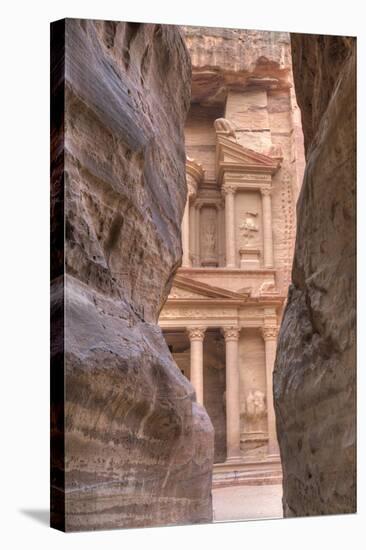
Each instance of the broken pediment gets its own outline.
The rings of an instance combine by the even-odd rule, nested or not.
[[[224,171],[233,172],[265,174],[272,176],[279,168],[281,160],[282,159],[257,152],[245,147],[223,135],[218,132],[216,146],[216,172],[218,180],[221,184]]]

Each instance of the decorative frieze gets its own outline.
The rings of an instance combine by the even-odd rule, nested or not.
[[[160,316],[160,320],[164,321],[168,319],[214,319],[229,318],[231,319],[237,315],[237,310],[232,308],[230,309],[199,308],[195,309],[185,309],[184,307],[174,308],[169,307],[169,308],[163,310]]]

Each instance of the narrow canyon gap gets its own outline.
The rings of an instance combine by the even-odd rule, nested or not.
[[[354,38],[295,34],[291,36],[295,87],[302,117],[307,162],[302,189],[297,206],[297,233],[291,285],[286,309],[280,331],[274,374],[274,398],[283,471],[283,507],[285,516],[298,516],[356,512],[356,434],[355,281],[356,238],[355,234],[356,108],[356,42]]]

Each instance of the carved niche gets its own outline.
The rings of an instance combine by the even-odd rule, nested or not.
[[[265,394],[261,390],[252,388],[247,394],[243,404],[241,415],[243,418],[244,430],[241,435],[241,447],[247,456],[261,456],[265,454],[267,450],[267,410]]]
[[[246,211],[241,222],[239,226],[239,230],[242,238],[242,247],[249,247],[253,246],[253,243],[255,239],[256,235],[259,231],[258,220],[258,212],[250,211]]]
[[[258,240],[259,236],[259,222],[258,220],[259,216],[257,211],[251,210],[244,211],[239,222],[239,233],[241,241],[239,250],[240,258],[240,267],[243,269],[260,269],[260,253]]]

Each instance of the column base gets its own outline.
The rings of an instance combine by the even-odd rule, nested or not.
[[[203,268],[204,267],[214,267],[214,268],[218,267],[218,263],[216,259],[210,260],[210,259],[208,260],[202,260],[201,264]]]
[[[252,248],[240,248],[239,252],[240,254],[240,268],[246,270],[255,270],[260,269],[260,250]]]
[[[267,451],[267,455],[266,455],[270,460],[274,459],[274,460],[278,459],[279,461],[281,458],[280,451],[275,450],[277,451],[270,450],[272,451]]]
[[[235,455],[237,456],[233,456],[226,458],[225,463],[226,464],[237,464],[242,462],[243,458],[241,455]]]
[[[279,452],[271,452],[266,455],[266,458],[270,460],[280,460],[280,456]]]

